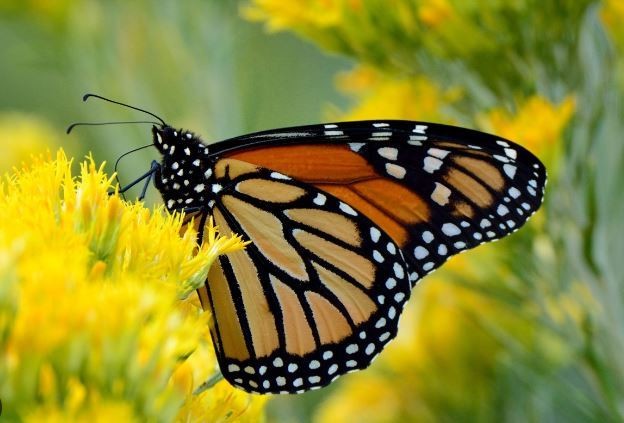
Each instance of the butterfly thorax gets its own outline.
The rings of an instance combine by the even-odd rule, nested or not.
[[[214,195],[212,191],[212,167],[214,159],[210,158],[208,146],[192,133],[181,129],[177,130],[168,126],[156,127],[152,128],[154,145],[162,155],[162,160],[155,174],[155,184],[162,196],[168,211],[180,210],[205,206]]]

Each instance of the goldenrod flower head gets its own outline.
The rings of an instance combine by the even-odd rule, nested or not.
[[[622,22],[624,18],[624,2],[617,0],[602,0],[601,18],[604,24],[621,50],[624,46],[624,29],[622,26]]]
[[[486,130],[501,136],[518,142],[545,161],[547,165],[552,165],[552,158],[558,151],[559,142],[562,138],[563,133],[575,111],[575,100],[573,96],[568,96],[557,105],[540,95],[533,95],[519,104],[517,112],[513,114],[503,109],[494,109],[481,117],[482,123]]]
[[[401,77],[392,77],[366,66],[360,66],[351,71],[339,75],[337,79],[338,88],[356,99],[358,103],[347,113],[331,117],[347,120],[358,120],[388,118],[393,119],[444,121],[448,122],[452,120],[444,117],[443,109],[458,100],[461,95],[461,91],[453,87],[442,89],[429,79],[423,76]]]
[[[71,173],[71,162],[61,150],[54,160],[34,159],[32,165],[6,177],[0,185],[0,393],[6,415],[29,421],[39,421],[44,416],[52,421],[84,420],[95,421],[170,421],[176,418],[184,419],[186,404],[197,402],[186,385],[173,382],[190,364],[213,374],[217,368],[214,355],[203,353],[201,361],[194,358],[196,352],[206,348],[208,315],[195,306],[189,292],[203,280],[217,255],[244,247],[239,238],[220,237],[212,225],[205,243],[198,249],[195,229],[183,225],[182,215],[168,215],[161,207],[150,211],[139,204],[126,204],[116,195],[109,195],[113,182],[90,157],[80,165],[80,175],[77,179]],[[244,414],[257,400],[226,385],[217,390],[211,389],[199,396],[211,400],[222,414],[195,413],[198,420],[218,419],[227,414]],[[261,411],[256,407],[254,416],[258,417]],[[197,386],[204,381],[192,380]]]
[[[268,28],[275,31],[302,25],[325,28],[338,25],[341,21],[344,6],[358,7],[359,0],[297,0],[291,1],[257,0],[253,4],[243,8],[242,12],[248,19],[255,20],[266,20]]]

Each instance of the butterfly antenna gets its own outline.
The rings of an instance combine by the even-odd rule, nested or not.
[[[114,167],[115,178],[119,186],[122,187],[121,181],[119,179],[117,170],[120,162],[124,157],[130,154],[135,152],[146,148],[153,147],[152,143],[145,145],[131,150],[121,155],[116,161]],[[125,191],[121,192],[122,196],[125,201],[125,197],[123,193]]]
[[[128,124],[145,124],[160,125],[160,123],[152,121],[115,121],[111,122],[79,122],[71,124],[67,129],[66,132],[68,135],[76,126],[96,126],[105,125]]]
[[[83,96],[83,101],[87,101],[91,97],[97,98],[111,103],[119,105],[145,113],[155,118],[163,124],[161,125],[167,125],[164,120],[155,114],[146,110],[124,103],[110,99],[104,97],[96,94],[88,93]]]

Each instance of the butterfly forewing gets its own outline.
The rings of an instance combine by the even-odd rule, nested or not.
[[[236,141],[243,144],[288,135],[267,146],[256,145],[226,153],[227,156],[277,170],[332,194],[370,218],[392,238],[403,251],[415,279],[435,269],[452,255],[485,242],[500,238],[518,229],[537,209],[541,203],[546,177],[545,169],[535,157],[523,148],[506,140],[476,131],[442,125],[397,121],[340,123],[281,130],[243,137]]]

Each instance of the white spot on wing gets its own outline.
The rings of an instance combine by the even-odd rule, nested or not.
[[[451,223],[445,223],[441,228],[443,233],[448,236],[455,236],[460,234],[461,230],[455,224]]]
[[[405,177],[406,171],[404,167],[397,165],[393,163],[386,163],[385,167],[388,174],[398,179],[402,179]]]
[[[414,251],[414,255],[416,259],[420,260],[428,256],[429,255],[429,251],[425,248],[421,246],[417,246]]]
[[[436,148],[431,148],[428,150],[428,154],[432,156],[436,157],[440,159],[444,159],[450,152],[447,150],[440,149]]]
[[[517,157],[517,152],[515,149],[509,148],[505,148],[504,150],[506,155],[510,158],[515,160]]]
[[[290,180],[291,178],[278,172],[272,172],[270,175],[271,177],[275,179]]]
[[[352,151],[357,152],[366,144],[364,143],[349,143],[349,147]]]
[[[442,206],[448,204],[451,191],[449,188],[439,182],[435,182],[435,188],[431,195],[432,200],[438,204]]]
[[[327,136],[339,136],[344,135],[343,131],[337,130],[329,130],[331,131],[326,130],[325,132],[324,130],[324,135]]]
[[[423,169],[428,173],[432,173],[440,168],[443,162],[440,159],[428,156],[424,158],[424,165]]]
[[[503,167],[503,169],[506,175],[511,179],[513,179],[515,176],[516,170],[516,166],[509,164],[504,164]]]
[[[313,202],[317,205],[321,206],[325,204],[326,200],[326,196],[320,193],[318,193],[314,199]]]
[[[347,214],[354,216],[357,216],[357,213],[352,207],[345,203],[341,202],[340,203],[339,208],[344,212]]]
[[[398,156],[398,149],[393,147],[382,147],[377,150],[378,154],[383,157],[390,160],[396,160]]]

